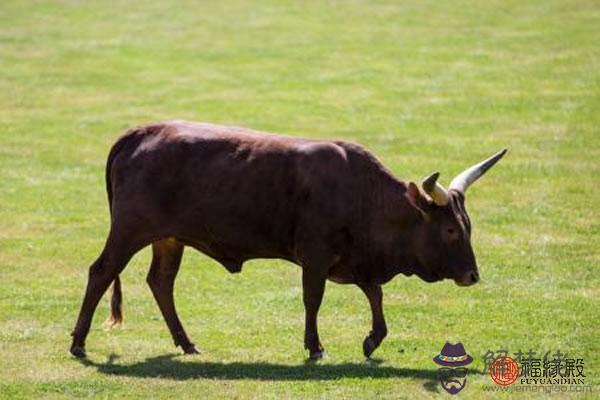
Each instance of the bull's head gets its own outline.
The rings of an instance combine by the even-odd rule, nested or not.
[[[410,183],[407,191],[407,195],[411,201],[419,210],[421,217],[414,239],[414,247],[419,267],[419,276],[428,281],[433,281],[449,278],[454,280],[458,285],[467,286],[474,284],[479,280],[479,275],[476,261],[470,240],[471,234],[471,223],[465,208],[465,193],[469,186],[474,182],[503,157],[508,150],[504,149],[491,157],[465,170],[453,179],[447,190],[438,182],[439,172],[432,174],[423,181],[422,187],[428,197],[422,196],[414,183]]]

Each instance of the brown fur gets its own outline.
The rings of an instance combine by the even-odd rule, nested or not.
[[[197,352],[177,317],[173,300],[173,287],[184,247],[192,247],[219,262],[231,273],[240,272],[245,261],[257,258],[281,258],[301,266],[306,314],[305,345],[313,358],[323,353],[316,327],[316,319],[326,280],[359,285],[369,300],[373,314],[373,330],[363,345],[365,355],[370,355],[386,334],[381,303],[381,285],[398,274],[417,275],[429,282],[449,278],[468,283],[477,270],[469,239],[470,228],[462,194],[450,192],[452,200],[447,207],[436,207],[414,187],[397,179],[372,155],[362,147],[347,142],[309,140],[260,133],[242,128],[174,121],[131,129],[111,149],[107,162],[106,181],[111,217],[111,229],[103,252],[91,267],[87,290],[73,335],[72,353],[81,356],[93,313],[100,298],[114,280],[111,321],[122,321],[120,274],[133,254],[149,244],[153,245],[153,257],[148,282],[175,341],[187,353]],[[457,235],[448,236],[449,227],[455,228]]]

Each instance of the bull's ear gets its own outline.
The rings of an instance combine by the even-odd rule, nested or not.
[[[421,195],[419,190],[415,183],[409,181],[405,195],[408,201],[414,208],[418,210],[419,214],[426,218],[427,215],[423,208],[424,203],[426,203],[425,199]]]
[[[415,183],[411,182],[409,182],[406,193],[406,196],[412,204],[416,206],[418,203],[418,199],[420,195],[419,190]]]

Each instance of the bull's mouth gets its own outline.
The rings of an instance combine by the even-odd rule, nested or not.
[[[454,281],[456,284],[457,285],[462,287],[466,287],[474,285],[477,282],[466,282],[455,279]]]
[[[454,280],[457,285],[463,287],[471,286],[478,282],[480,278],[479,279],[479,274],[475,271],[471,271],[467,273],[466,273],[460,278],[455,278]]]

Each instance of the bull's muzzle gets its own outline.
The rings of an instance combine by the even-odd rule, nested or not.
[[[460,278],[459,279],[455,279],[455,283],[459,286],[470,286],[478,282],[480,278],[479,279],[479,275],[477,271],[469,271]]]

